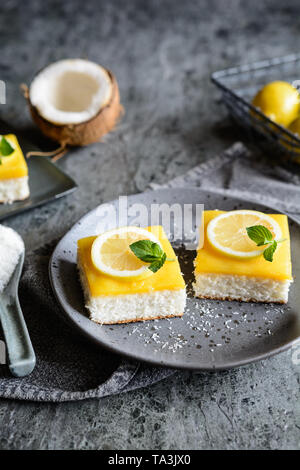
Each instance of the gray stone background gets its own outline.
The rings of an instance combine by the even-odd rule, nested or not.
[[[71,152],[58,164],[78,182],[79,188],[74,194],[28,213],[10,219],[6,222],[21,233],[29,250],[62,236],[78,218],[103,201],[111,200],[119,195],[143,191],[150,182],[163,182],[182,173],[242,137],[229,121],[209,78],[211,72],[228,66],[300,51],[300,0],[265,0],[252,2],[239,0],[199,0],[171,1],[161,0],[101,1],[93,0],[38,1],[3,0],[0,9],[0,78],[7,83],[7,105],[0,107],[1,117],[22,129],[44,148],[48,146],[31,123],[19,86],[21,82],[29,83],[35,72],[50,62],[67,57],[85,57],[96,61],[111,69],[117,77],[126,114],[117,130],[106,138],[104,143]],[[57,404],[41,404],[0,401],[0,449],[300,449],[299,372],[292,363],[290,351],[268,360],[238,369],[215,374],[179,372],[172,378],[148,388],[97,401]]]

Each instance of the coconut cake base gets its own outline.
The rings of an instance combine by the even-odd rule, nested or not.
[[[196,298],[205,298],[219,300],[235,300],[249,302],[276,303],[287,304],[290,285],[292,281],[288,280],[281,281],[267,278],[233,275],[209,273],[195,273],[195,282],[193,286]]]
[[[165,290],[136,294],[116,295],[112,296],[106,295],[94,297],[91,295],[83,268],[78,259],[78,267],[80,280],[84,293],[85,305],[89,312],[90,319],[96,323],[105,324],[113,324],[134,322],[182,316],[186,305],[186,293],[185,289],[173,290]]]
[[[25,177],[7,179],[3,180],[0,180],[0,203],[11,203],[18,200],[23,200],[29,197],[30,192],[28,182],[28,176],[23,176]]]

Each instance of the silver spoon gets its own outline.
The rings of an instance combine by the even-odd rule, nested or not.
[[[18,298],[18,289],[19,281],[23,266],[24,260],[24,252],[20,255],[18,263],[8,283],[0,295],[0,319],[6,343],[8,354],[9,368],[12,374],[17,377],[22,377],[32,373],[36,363],[36,358],[25,322]]]

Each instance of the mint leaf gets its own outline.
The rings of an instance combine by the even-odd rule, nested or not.
[[[257,244],[257,246],[269,245],[263,252],[264,259],[272,263],[274,254],[277,248],[278,244],[283,242],[287,239],[281,239],[277,241],[274,239],[272,234],[268,228],[262,225],[257,225],[255,226],[248,227],[246,228],[249,238]]]
[[[158,271],[164,264],[167,259],[166,253],[162,249],[159,244],[156,243],[149,240],[140,240],[135,242],[130,245],[130,249],[135,255],[138,258],[142,261],[151,264],[147,267],[154,273]],[[175,260],[169,259],[167,261],[173,261]]]
[[[164,253],[164,252],[161,247],[161,246],[156,243],[153,243],[152,241],[152,245],[153,255],[156,257],[162,257]]]
[[[3,137],[2,138],[0,142],[0,156],[4,156],[2,157],[9,156],[12,152],[13,154],[14,149],[11,145],[6,139],[7,138]]]
[[[277,244],[276,240],[273,240],[272,244],[267,248],[264,250],[263,255],[266,261],[272,262],[273,261],[273,257],[274,253],[275,252],[277,248]]]
[[[268,228],[262,225],[256,225],[254,226],[248,227],[246,228],[249,238],[254,241],[257,245],[258,246],[262,246],[272,242],[273,238],[272,234]]]
[[[149,269],[154,273],[156,273],[164,264],[166,260],[166,255],[164,252],[163,255],[161,259],[155,261],[150,264]]]
[[[161,258],[164,253],[160,246],[154,242],[153,242],[149,240],[140,240],[140,241],[132,243],[130,246],[131,251],[140,259],[145,262],[149,262],[150,263],[157,260]]]

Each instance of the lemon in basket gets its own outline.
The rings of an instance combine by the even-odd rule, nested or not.
[[[294,162],[299,163],[300,163],[300,145],[296,143],[297,142],[288,136],[287,136],[284,142],[283,139],[280,139],[281,144],[290,152],[293,152],[294,156]],[[300,136],[300,116],[299,116],[289,125],[288,130],[294,134],[299,140]],[[287,143],[287,141],[291,141],[294,145]]]
[[[300,96],[298,91],[290,83],[282,81],[275,81],[266,85],[257,93],[252,102],[253,105],[258,108],[268,117],[277,124],[287,127],[296,119],[300,112]]]
[[[296,134],[299,139],[300,137],[300,117],[298,117],[289,125],[288,129],[293,133]]]

